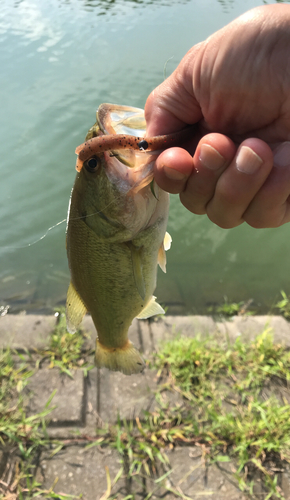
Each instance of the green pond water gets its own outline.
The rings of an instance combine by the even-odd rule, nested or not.
[[[95,122],[95,111],[101,102],[108,102],[143,107],[150,91],[164,79],[164,64],[169,75],[189,48],[252,7],[266,3],[253,0],[160,0],[156,1],[106,0],[2,0],[0,7],[0,103],[1,176],[0,189],[1,208],[0,227],[0,306],[10,306],[11,311],[51,311],[54,306],[64,303],[69,280],[65,246],[65,223],[59,224],[36,243],[50,227],[66,218],[68,202],[75,175],[75,147],[82,142],[88,129]],[[181,205],[177,196],[172,196],[168,229],[174,241],[168,255],[167,275],[159,272],[156,294],[160,303],[168,306],[171,313],[205,313],[210,305],[222,303],[225,295],[229,301],[253,300],[258,311],[267,311],[278,298],[281,288],[290,293],[290,225],[273,230],[255,230],[244,225],[232,230],[219,229],[204,216],[194,216]]]

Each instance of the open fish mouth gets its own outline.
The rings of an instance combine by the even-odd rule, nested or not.
[[[190,126],[176,133],[152,137],[144,139],[146,126],[143,109],[126,106],[120,106],[105,103],[100,106],[97,111],[97,122],[89,131],[86,138],[86,142],[77,147],[75,151],[78,156],[76,164],[76,169],[78,172],[82,169],[83,163],[96,154],[109,151],[127,166],[134,167],[134,151],[145,152],[158,151],[179,145],[188,140],[193,134],[194,126]]]

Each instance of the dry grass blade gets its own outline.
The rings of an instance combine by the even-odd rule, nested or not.
[[[104,493],[100,499],[101,500],[107,500],[109,497],[111,493],[111,480],[108,466],[105,466],[106,475],[107,483],[107,489],[105,493]]]

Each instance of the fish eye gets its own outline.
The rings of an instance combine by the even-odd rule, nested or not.
[[[94,156],[90,158],[85,162],[84,161],[84,165],[87,171],[88,171],[91,173],[95,172],[98,168],[99,164],[99,158],[96,156]]]

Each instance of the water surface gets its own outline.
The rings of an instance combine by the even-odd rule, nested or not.
[[[50,227],[66,218],[68,201],[75,175],[75,147],[82,142],[88,129],[95,122],[95,111],[101,102],[108,102],[143,107],[149,92],[163,80],[165,62],[167,75],[171,73],[188,49],[250,8],[265,3],[252,0],[180,0],[133,1],[127,0],[21,0],[2,0],[0,8],[0,96],[1,100],[0,133],[2,148],[0,195],[1,199],[0,238],[0,305],[10,305],[11,310],[30,310],[47,311],[64,302],[69,279],[65,247],[65,223],[60,224],[34,245]],[[224,295],[233,301],[252,299],[265,312],[278,297],[281,289],[289,293],[290,260],[288,256],[289,240],[289,225],[273,230],[255,230],[244,225],[232,230],[222,230],[203,217],[193,216],[181,205],[177,196],[172,196],[169,229],[174,241],[168,256],[167,276],[160,272],[156,294],[160,302],[169,306],[169,311],[179,313],[204,313],[209,305],[223,302]]]

